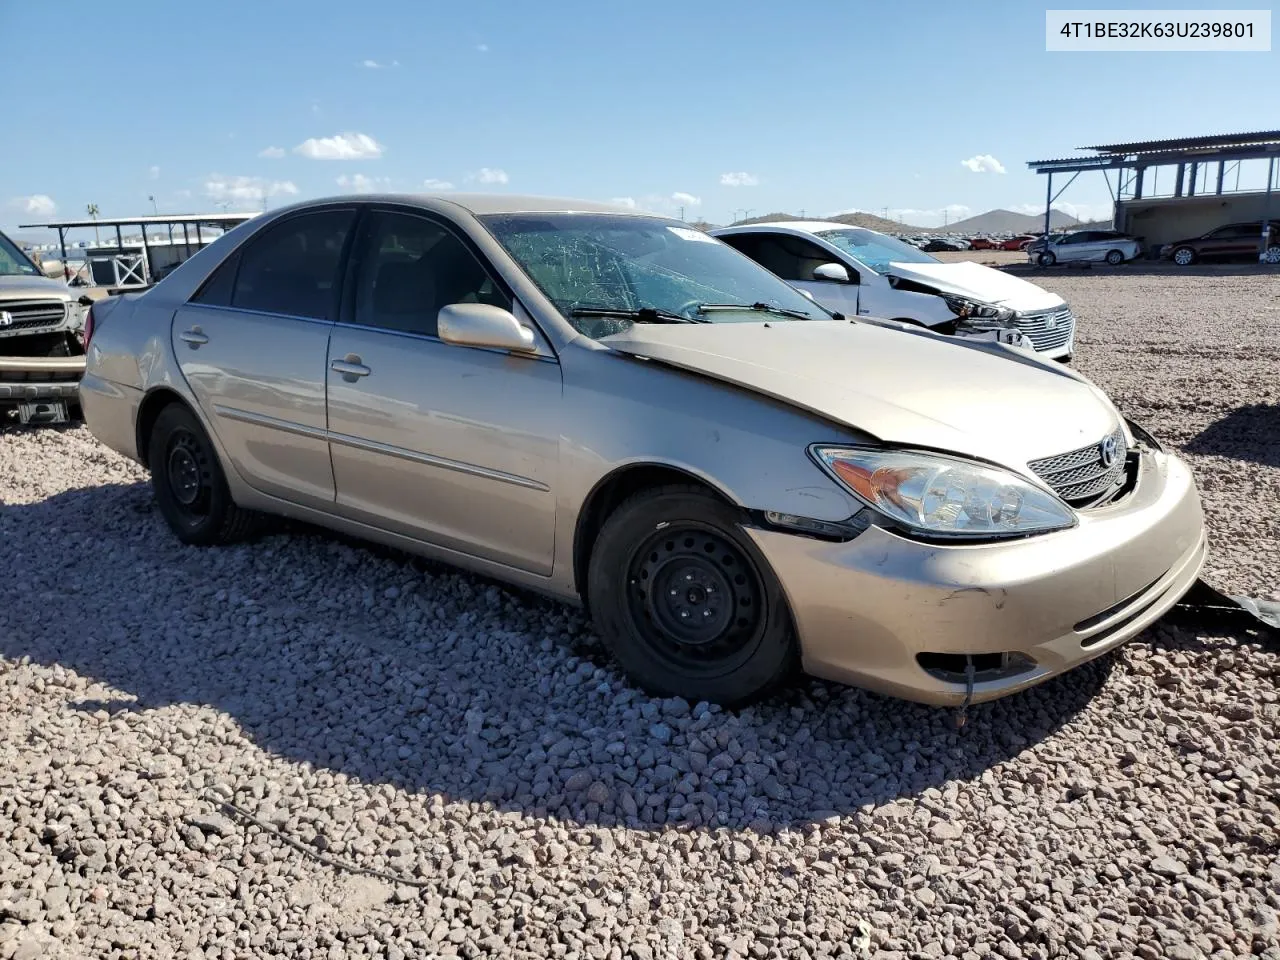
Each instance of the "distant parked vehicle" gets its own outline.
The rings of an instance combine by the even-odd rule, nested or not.
[[[988,250],[997,249],[998,242],[988,237],[975,237],[968,240],[971,249],[978,250]]]
[[[1042,267],[1048,267],[1060,262],[1105,262],[1111,265],[1118,265],[1137,258],[1141,253],[1141,243],[1135,238],[1119,231],[1105,230],[1088,230],[1048,237],[1047,245],[1043,238],[1030,242],[1026,249],[1030,258]]]
[[[966,245],[955,239],[949,238],[932,238],[919,248],[926,252],[958,252],[966,249]]]
[[[1170,259],[1178,265],[1188,265],[1202,259],[1257,259],[1262,241],[1262,221],[1228,224],[1217,228],[1199,237],[1181,240],[1163,246],[1160,253],[1162,259]],[[1280,263],[1280,236],[1273,225],[1270,241],[1263,258],[1268,263]]]
[[[998,249],[1009,251],[1015,251],[1024,250],[1028,244],[1037,239],[1033,236],[1024,234],[1000,241],[998,245]]]

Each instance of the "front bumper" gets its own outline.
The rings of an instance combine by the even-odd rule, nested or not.
[[[967,691],[962,680],[926,670],[917,657],[924,653],[929,664],[947,656],[1015,654],[1013,668],[977,674],[972,701],[988,701],[1029,687],[1114,649],[1167,612],[1194,583],[1205,560],[1206,542],[1200,501],[1189,468],[1176,457],[1143,449],[1137,485],[1121,503],[1081,514],[1079,525],[1071,530],[1000,543],[966,545],[923,544],[874,525],[849,542],[837,543],[759,528],[747,530],[783,584],[798,632],[803,666],[810,674],[916,701],[938,705],[960,705]]]
[[[85,369],[85,356],[70,357],[0,357],[0,404],[15,404],[34,401],[63,400],[74,402],[78,399],[78,386]]]

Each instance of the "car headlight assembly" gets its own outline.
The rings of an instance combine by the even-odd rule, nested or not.
[[[948,307],[960,318],[972,320],[982,320],[1004,322],[1013,320],[1016,315],[1015,311],[1009,308],[956,296],[944,295],[943,298]]]
[[[1077,521],[1072,510],[1052,493],[1007,470],[975,462],[924,452],[816,445],[809,449],[812,456],[837,482],[882,515],[915,532],[935,537],[982,539],[1023,536],[1073,527]]]

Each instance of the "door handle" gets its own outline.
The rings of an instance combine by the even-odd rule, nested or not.
[[[360,363],[361,357],[350,353],[345,359],[332,361],[330,366],[331,370],[342,375],[344,380],[348,382],[355,382],[360,378],[367,376],[371,373],[371,369]]]
[[[200,346],[208,343],[209,339],[207,335],[203,334],[199,327],[194,327],[189,330],[183,332],[179,335],[181,339],[189,345],[192,349],[196,349]]]

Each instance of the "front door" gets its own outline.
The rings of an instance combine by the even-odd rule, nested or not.
[[[437,337],[437,312],[452,303],[483,302],[511,309],[510,295],[450,225],[426,216],[394,211],[372,211],[361,224],[356,246],[350,311],[334,328],[329,346],[327,372],[329,438],[339,511],[348,517],[419,540],[542,575],[552,572],[562,385],[559,363],[545,343],[534,356],[447,344]]]
[[[808,240],[796,235],[764,230],[726,235],[720,238],[795,287],[810,294],[818,303],[830,310],[839,312],[851,317],[859,313],[860,278],[859,272],[841,259]],[[849,283],[815,278],[814,270],[826,263],[840,263],[849,273]]]
[[[176,311],[172,325],[173,349],[182,373],[235,470],[249,485],[268,494],[310,505],[332,505],[335,491],[326,435],[325,372],[330,331],[338,311],[339,279],[345,242],[356,215],[351,208],[338,208],[289,217],[269,227],[219,267],[193,298]]]

